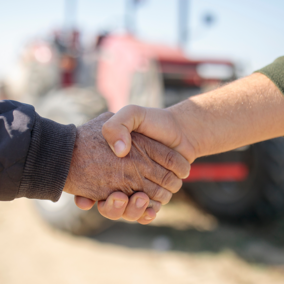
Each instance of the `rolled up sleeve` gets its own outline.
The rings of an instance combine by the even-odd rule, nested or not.
[[[279,89],[282,93],[284,96],[284,56],[277,58],[275,61],[259,70],[255,71],[256,72],[261,73],[268,77]]]

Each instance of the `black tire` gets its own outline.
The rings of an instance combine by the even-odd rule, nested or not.
[[[248,153],[249,157],[249,166],[250,172],[247,179],[242,182],[200,182],[189,184],[184,184],[185,190],[196,202],[200,206],[207,211],[222,219],[239,222],[246,221],[262,221],[271,220],[283,215],[284,211],[284,137],[269,140],[252,145]]]
[[[105,99],[94,90],[90,89],[70,88],[68,89],[54,91],[46,95],[45,97],[38,101],[36,108],[40,115],[56,121],[63,124],[67,124],[72,123],[78,126],[99,115],[107,110],[107,105]],[[42,200],[36,200],[35,203],[39,213],[49,224],[61,230],[67,231],[73,234],[80,235],[85,235],[91,233],[97,233],[109,227],[112,223],[111,221],[101,216],[96,208],[86,211],[81,210],[75,205],[73,196],[63,192],[62,196],[58,202],[54,203],[50,201]]]
[[[86,211],[81,210],[75,205],[73,196],[69,194],[63,192],[63,193],[59,201],[55,203],[47,200],[35,200],[36,207],[42,218],[55,228],[77,235],[86,235],[91,233],[95,234],[100,232],[111,226],[112,222],[101,216],[97,210],[96,206],[90,210]]]

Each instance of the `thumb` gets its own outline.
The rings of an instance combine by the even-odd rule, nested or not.
[[[134,105],[130,105],[123,108],[114,115],[107,121],[103,124],[102,133],[104,137],[115,154],[119,157],[124,157],[130,152],[131,146],[131,137],[130,133],[138,128],[143,121],[145,116],[145,112],[144,108]]]

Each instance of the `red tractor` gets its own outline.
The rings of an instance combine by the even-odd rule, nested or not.
[[[190,176],[184,182],[184,189],[203,208],[219,217],[237,221],[242,221],[247,219],[264,220],[282,214],[284,206],[284,138],[277,138],[240,148],[229,152],[207,157],[199,158],[193,163]],[[155,88],[163,91],[163,105],[167,107],[186,99],[191,96],[200,94],[218,87],[237,78],[234,64],[230,61],[218,60],[193,60],[187,57],[180,48],[172,48],[167,46],[144,43],[131,36],[110,36],[105,38],[101,45],[102,54],[98,70],[98,88],[107,100],[110,110],[115,112],[127,103],[131,94],[130,90],[135,80],[136,73],[147,74],[149,66],[154,66],[158,73],[154,76],[160,78],[160,88]],[[151,75],[147,80],[141,82],[141,86],[136,91],[143,96],[143,91],[147,92],[147,88],[151,85]]]
[[[78,48],[76,53],[72,53],[51,41],[38,42],[29,46],[30,54],[27,70],[29,80],[26,84],[30,88],[30,101],[34,102],[42,115],[62,122],[80,124],[107,110],[115,112],[127,104],[135,104],[151,107],[166,107],[209,90],[216,88],[225,83],[236,79],[236,71],[233,62],[222,60],[193,60],[187,57],[180,48],[143,42],[130,35],[104,35],[98,37],[94,46],[84,52]],[[225,153],[198,159],[193,163],[190,176],[184,181],[184,190],[203,208],[219,217],[237,221],[256,218],[262,220],[280,215],[284,207],[284,176],[282,172],[284,161],[284,138],[277,138],[241,148]],[[91,230],[100,230],[109,225],[106,219],[101,218],[95,209],[85,212],[76,208],[71,196],[64,194],[59,202],[54,204],[48,201],[35,201],[42,216],[54,226],[75,233],[85,233]],[[47,79],[49,72],[51,77]]]
[[[71,123],[80,124],[107,110],[115,112],[127,104],[134,104],[150,107],[167,107],[193,96],[218,87],[237,78],[235,65],[231,61],[210,59],[194,60],[187,57],[181,48],[143,42],[129,33],[122,35],[103,34],[98,36],[93,46],[86,48],[81,47],[78,31],[69,33],[55,33],[53,39],[33,42],[26,49],[21,58],[17,74],[12,77],[21,82],[18,89],[9,88],[13,98],[31,102],[35,105],[40,114],[63,123]],[[284,138],[277,138],[240,148],[226,153],[200,158],[193,163],[190,176],[184,182],[184,190],[203,208],[219,217],[235,221],[271,219],[283,214],[284,202]],[[63,194],[59,202],[35,201],[42,216],[56,227],[80,234],[108,226],[107,220],[100,217],[96,210],[82,211],[75,207],[72,196]],[[181,21],[181,45],[186,34]],[[187,9],[180,9],[182,15]],[[12,87],[19,86],[13,82]],[[187,1],[181,0],[182,5]]]

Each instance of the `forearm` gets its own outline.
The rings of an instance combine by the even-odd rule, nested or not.
[[[16,198],[23,197],[38,199],[48,199],[56,202],[60,197],[66,181],[68,174],[71,161],[76,134],[76,127],[73,125],[63,125],[42,117],[35,113],[35,122],[31,134],[31,140],[26,159],[20,186]]]
[[[181,126],[186,139],[190,142],[194,149],[193,160],[198,157],[228,151],[246,145],[271,138],[284,135],[284,98],[282,94],[272,81],[260,73],[256,73],[245,78],[234,82],[216,90],[205,94],[193,97],[168,109]]]
[[[76,133],[76,129],[74,125],[62,125],[50,120],[41,117],[37,114],[32,106],[14,101],[0,101],[0,200],[4,201],[22,197],[42,199],[49,199],[55,201],[59,199],[69,170]]]

